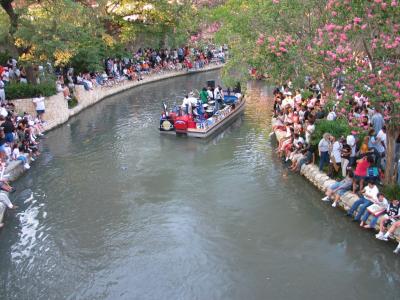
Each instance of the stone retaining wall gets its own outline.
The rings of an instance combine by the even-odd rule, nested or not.
[[[300,174],[307,178],[313,185],[323,192],[326,192],[327,188],[331,185],[336,182],[336,181],[328,177],[326,173],[319,171],[319,167],[316,165],[310,164],[308,165],[303,165],[300,171]],[[348,211],[355,201],[359,200],[359,196],[355,194],[350,191],[348,191],[341,197],[337,207]],[[285,135],[285,133],[281,131],[275,131],[275,136],[279,142]],[[395,233],[395,240],[400,241],[400,227]],[[368,225],[372,216],[371,216],[367,221]],[[375,230],[379,230],[379,226],[377,225]],[[273,119],[272,124],[276,121]],[[380,219],[377,224],[380,224]],[[328,207],[331,208],[331,206]]]

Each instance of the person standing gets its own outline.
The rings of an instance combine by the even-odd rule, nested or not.
[[[330,138],[330,134],[328,133],[324,133],[323,137],[320,141],[318,145],[319,155],[320,156],[319,169],[321,172],[323,169],[324,165],[329,163],[329,158]]]
[[[5,102],[6,98],[5,93],[5,85],[2,79],[0,77],[0,104]]]
[[[378,133],[382,128],[384,124],[384,119],[381,113],[379,108],[375,108],[374,113],[371,119],[371,124],[375,131],[375,133]]]
[[[349,166],[352,167],[355,165],[356,161],[356,140],[355,136],[356,132],[354,131],[352,131],[346,138],[346,144],[350,146],[351,150],[351,153],[349,157]]]
[[[350,156],[352,152],[352,150],[350,146],[343,140],[343,144],[341,152],[341,160],[342,176],[345,177],[347,172],[347,168],[349,164],[350,160]]]
[[[35,104],[36,108],[37,115],[38,119],[42,121],[43,123],[43,116],[45,112],[45,99],[40,93],[39,96],[33,99],[33,103]]]
[[[328,174],[329,177],[333,177],[335,174],[339,172],[341,165],[341,157],[342,143],[333,136],[331,136],[331,140],[332,148],[330,158],[330,162]]]
[[[206,104],[208,101],[208,96],[207,89],[204,87],[201,91],[199,95],[200,95],[200,97],[202,104]]]

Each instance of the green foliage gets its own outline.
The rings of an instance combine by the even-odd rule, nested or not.
[[[320,119],[322,120],[317,120],[315,124],[315,131],[312,136],[311,140],[311,144],[314,145],[318,145],[319,141],[321,140],[324,133],[328,133],[336,137],[336,138],[340,138],[342,136],[346,137],[351,131],[351,129],[346,119],[338,119],[334,121],[329,121],[325,119]]]
[[[16,99],[31,98],[36,97],[41,94],[43,96],[48,97],[56,94],[56,89],[54,81],[50,81],[34,85],[33,84],[13,83],[6,86],[5,90],[6,98],[11,100]]]
[[[76,96],[72,97],[72,99],[68,101],[68,108],[71,109],[77,106],[78,105],[78,101],[76,97],[74,97]]]
[[[387,185],[383,186],[383,193],[388,200],[391,200],[396,199],[400,200],[400,186],[396,184],[390,184],[392,185]]]
[[[0,65],[5,65],[9,57],[10,57],[10,53],[7,51],[3,51],[5,52],[0,52]]]
[[[307,90],[303,90],[301,94],[303,99],[307,99],[311,96],[313,96],[313,92],[310,91],[306,89]]]

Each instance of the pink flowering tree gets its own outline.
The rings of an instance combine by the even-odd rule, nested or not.
[[[374,0],[366,1],[330,0],[326,2],[327,20],[325,25],[317,29],[317,33],[312,44],[309,48],[311,52],[325,62],[328,68],[330,80],[340,75],[345,76],[349,98],[356,92],[363,94],[369,98],[372,106],[378,107],[384,112],[388,129],[387,135],[386,166],[385,180],[388,184],[394,180],[396,171],[394,158],[395,154],[395,142],[400,133],[399,113],[400,103],[400,71],[399,67],[400,49],[400,8],[397,0]]]
[[[325,83],[326,88],[330,87],[333,80],[339,76],[344,76],[347,89],[346,97],[351,97],[356,93],[361,93],[368,97],[372,106],[379,107],[384,111],[388,126],[386,182],[391,182],[395,176],[395,164],[394,157],[395,141],[400,133],[399,105],[400,101],[400,72],[399,68],[400,52],[400,0],[289,0],[243,1],[227,0],[224,6],[216,9],[216,15],[222,26],[219,32],[221,38],[230,45],[232,55],[229,63],[231,70],[243,70],[243,66],[254,67],[262,73],[267,73],[273,83],[280,83],[289,78],[294,82],[303,82],[304,75],[310,75]]]

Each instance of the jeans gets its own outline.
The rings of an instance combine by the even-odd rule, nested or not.
[[[345,177],[346,177],[347,173],[346,175],[347,171],[347,168],[349,164],[349,160],[345,158],[342,158],[341,160],[342,176]]]
[[[0,203],[2,203],[9,208],[12,208],[13,206],[13,205],[10,200],[6,193],[0,193]]]
[[[23,162],[23,164],[26,164],[27,162],[27,158],[24,156],[22,155],[18,157],[17,160],[19,160]]]
[[[354,211],[360,206],[360,208],[357,214],[354,219],[357,221],[359,221],[362,215],[363,215],[366,210],[368,206],[372,205],[373,203],[367,199],[363,197],[362,196],[359,200],[355,201],[351,208],[350,209],[347,214],[349,215],[353,215]]]
[[[319,170],[322,171],[324,166],[324,165],[329,163],[329,152],[327,151],[325,152],[321,152],[319,166]]]

